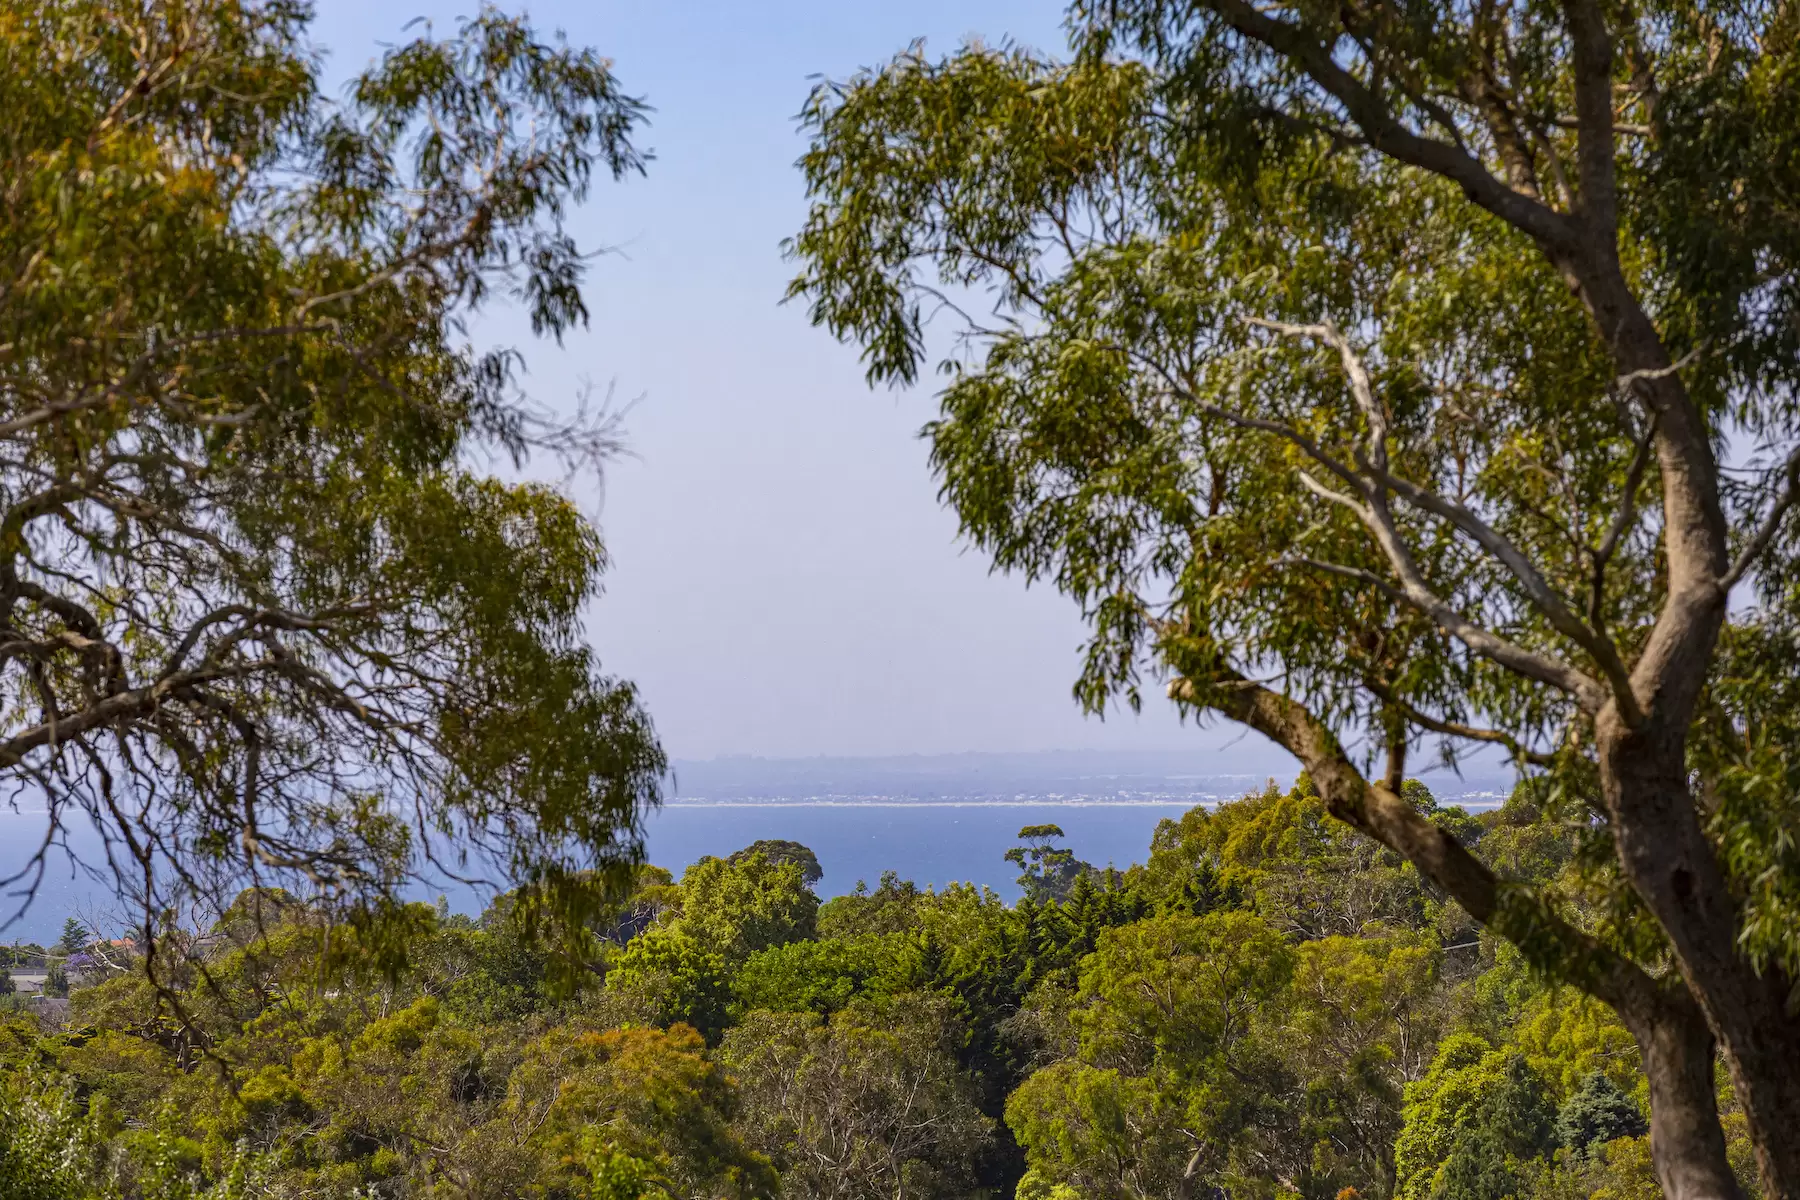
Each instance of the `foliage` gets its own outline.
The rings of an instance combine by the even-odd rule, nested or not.
[[[864,1200],[911,1195],[951,1198],[976,1195],[976,1165],[989,1146],[993,1122],[980,1112],[972,1086],[950,1051],[956,1032],[948,1004],[920,998],[894,1002],[878,1010],[857,1006],[841,1012],[828,1023],[812,1013],[753,1013],[727,1035],[720,1054],[740,1081],[748,1117],[745,1137],[771,1157],[781,1171],[786,1195]]]
[[[1274,787],[1213,812],[1196,808],[1177,823],[1165,822],[1157,831],[1146,871],[1159,889],[1192,895],[1185,903],[1203,909],[1214,903],[1250,902],[1272,922],[1302,936],[1355,935],[1376,924],[1460,920],[1441,911],[1442,898],[1432,894],[1406,860],[1360,837],[1329,816],[1322,802],[1306,782],[1287,792]]]
[[[98,1140],[77,1107],[72,1086],[23,1073],[5,1080],[0,1095],[0,1194],[24,1200],[75,1200],[88,1194],[89,1185],[100,1175]]]
[[[594,1187],[620,1187],[618,1155],[628,1155],[633,1164],[648,1164],[677,1195],[718,1188],[728,1195],[757,1196],[772,1194],[777,1178],[767,1162],[745,1148],[728,1122],[736,1097],[722,1066],[702,1055],[702,1042],[694,1031],[675,1024],[667,1031],[626,1028],[599,1033],[557,1029],[528,1044],[510,1083],[507,1107],[531,1124],[542,1122],[540,1138],[554,1161],[571,1163],[576,1173],[589,1175]],[[605,1157],[596,1166],[591,1138],[598,1129],[606,1131]]]
[[[823,873],[816,856],[809,848],[800,843],[789,840],[775,839],[762,839],[730,855],[727,860],[734,865],[760,853],[772,863],[779,863],[791,861],[800,865],[803,872],[803,881],[809,888],[822,878]]]
[[[653,1005],[663,1021],[686,1021],[714,1040],[725,1024],[732,978],[756,953],[776,948],[813,934],[819,903],[806,880],[805,861],[791,854],[774,860],[757,850],[734,861],[707,857],[690,866],[682,876],[679,904],[662,921],[628,943],[609,966],[607,987],[617,993],[637,993]]]
[[[490,9],[392,48],[331,101],[306,32],[312,8],[292,0],[182,0],[178,3],[8,2],[0,6],[0,172],[7,179],[0,246],[0,492],[4,492],[0,619],[17,651],[4,665],[6,771],[48,805],[47,849],[67,826],[94,824],[124,901],[150,926],[198,901],[219,909],[246,881],[292,886],[369,927],[426,863],[520,884],[521,908],[574,938],[638,856],[637,813],[657,797],[664,760],[632,687],[602,674],[580,634],[606,558],[595,529],[556,487],[498,480],[478,463],[544,452],[576,470],[599,464],[616,440],[605,417],[556,418],[521,393],[513,350],[476,351],[466,324],[494,296],[521,304],[538,332],[557,336],[586,322],[584,254],[563,225],[595,176],[635,173],[644,161],[630,139],[643,113],[603,60]],[[33,893],[46,862],[41,851],[10,887]]]
[[[695,863],[679,881],[647,868],[619,912],[596,923],[618,938],[573,992],[553,986],[560,969],[503,898],[477,921],[414,905],[406,961],[395,968],[372,942],[322,957],[319,939],[345,935],[291,896],[246,892],[216,925],[211,950],[188,960],[173,996],[128,973],[75,988],[67,1026],[0,1028],[0,1076],[27,1081],[86,1175],[135,1199],[139,1179],[168,1178],[200,1195],[239,1175],[274,1195],[345,1195],[746,1200],[751,1197],[1162,1198],[1171,1196],[1488,1198],[1654,1200],[1638,1053],[1606,1008],[1548,984],[1507,943],[1476,937],[1400,865],[1316,817],[1318,799],[1303,780],[1165,822],[1143,867],[1079,875],[1065,900],[1005,902],[971,885],[923,889],[892,876],[819,906],[799,861],[749,853]],[[1732,1151],[1745,1174],[1749,1142],[1735,1113]],[[1426,788],[1412,786],[1420,811],[1439,809]]]
[[[754,953],[734,976],[731,985],[739,1011],[810,1012],[830,1016],[858,1000],[880,1001],[912,989],[923,979],[923,952],[916,938],[903,933],[846,938],[824,938],[796,941]]]
[[[70,917],[65,920],[56,947],[64,956],[72,956],[85,948],[93,938],[80,920]]]
[[[1399,1197],[1410,1200],[1441,1196],[1458,1200],[1497,1200],[1520,1190],[1520,1164],[1555,1148],[1555,1112],[1541,1080],[1521,1056],[1496,1050],[1478,1036],[1463,1034],[1446,1039],[1425,1077],[1407,1088],[1403,1127],[1394,1149]]]
[[[101,1200],[105,1197],[123,1197],[127,1200],[247,1200],[263,1194],[267,1165],[239,1147],[220,1177],[208,1185],[191,1160],[188,1143],[163,1128],[151,1130],[120,1147],[109,1147],[96,1111],[83,1112],[72,1078],[58,1079],[30,1070],[0,1082],[0,1194],[15,1200]]]
[[[1594,1072],[1585,1078],[1580,1086],[1562,1106],[1557,1115],[1556,1136],[1559,1143],[1573,1152],[1584,1153],[1620,1138],[1642,1137],[1648,1133],[1648,1127],[1641,1110],[1605,1074]]]
[[[935,364],[944,383],[926,436],[943,499],[996,568],[1056,586],[1079,606],[1091,633],[1075,696],[1093,713],[1160,688],[1183,712],[1247,724],[1293,753],[1310,773],[1325,810],[1395,853],[1543,970],[1629,1014],[1647,1055],[1709,1055],[1692,1031],[1704,1023],[1727,1061],[1772,1194],[1800,1191],[1800,1022],[1791,1003],[1800,963],[1795,921],[1793,660],[1799,575],[1800,157],[1790,113],[1800,99],[1800,20],[1792,4],[1317,5],[1294,0],[1074,0],[1066,55],[974,41],[935,57],[916,44],[877,66],[816,87],[802,115],[810,209],[788,248],[797,266],[790,290],[819,325],[860,349],[872,383],[911,384]],[[1424,811],[1404,791],[1405,769],[1422,751],[1452,763],[1485,745],[1544,773],[1541,791],[1494,830],[1465,814]],[[1707,1072],[1676,1062],[1665,1072],[1676,1128],[1707,1131],[1658,1145],[1721,1194],[1732,1187]],[[1212,904],[1216,861],[1202,858],[1189,882]],[[1549,852],[1583,865],[1561,877]]]
[[[1005,860],[1019,866],[1022,872],[1017,881],[1027,896],[1036,901],[1060,901],[1066,899],[1076,877],[1093,869],[1091,865],[1075,859],[1073,851],[1054,844],[1065,836],[1059,825],[1041,824],[1021,828],[1017,837],[1028,844],[1008,849]]]

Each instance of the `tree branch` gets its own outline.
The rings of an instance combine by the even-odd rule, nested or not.
[[[1721,585],[1726,591],[1735,586],[1756,562],[1775,538],[1786,515],[1800,500],[1800,445],[1790,453],[1781,470],[1785,478],[1781,488],[1760,526],[1721,580]]]
[[[1457,901],[1475,920],[1517,945],[1533,965],[1617,1008],[1623,1016],[1640,1016],[1666,1002],[1661,985],[1636,964],[1561,918],[1538,898],[1497,878],[1492,870],[1390,788],[1371,784],[1349,759],[1330,730],[1299,703],[1221,664],[1210,664],[1199,679],[1181,675],[1169,683],[1169,695],[1179,703],[1209,709],[1260,732],[1295,756],[1307,771],[1331,815],[1411,861],[1421,873]]]
[[[1467,151],[1417,134],[1400,123],[1382,100],[1332,57],[1329,47],[1298,26],[1268,16],[1246,0],[1205,0],[1206,4],[1236,31],[1301,67],[1318,86],[1344,106],[1346,113],[1364,132],[1373,148],[1405,164],[1418,166],[1458,184],[1474,202],[1540,242],[1571,254],[1578,253],[1578,231],[1567,217],[1504,184]]]
[[[1387,418],[1374,390],[1367,368],[1345,335],[1334,324],[1300,325],[1249,317],[1246,323],[1290,337],[1310,337],[1324,342],[1338,351],[1356,402],[1369,425],[1367,462],[1360,465],[1372,475],[1371,483],[1394,490],[1414,506],[1450,521],[1504,566],[1524,588],[1529,599],[1544,614],[1554,628],[1590,654],[1601,666],[1630,724],[1642,718],[1622,659],[1612,641],[1583,623],[1518,547],[1470,510],[1387,471]],[[1372,502],[1366,509],[1350,505],[1372,527],[1378,521],[1398,538],[1373,489],[1365,484],[1362,489]],[[1318,493],[1334,499],[1303,478]]]
[[[1505,746],[1516,760],[1545,768],[1554,764],[1555,756],[1528,749],[1512,735],[1502,731],[1473,726],[1432,716],[1424,712],[1385,686],[1373,680],[1364,680],[1364,686],[1385,704],[1393,708],[1408,720],[1426,730],[1448,736]]]
[[[1574,94],[1577,124],[1577,171],[1579,182],[1576,213],[1590,231],[1590,251],[1598,250],[1609,265],[1617,265],[1615,159],[1613,119],[1613,48],[1606,17],[1597,0],[1564,0],[1563,9],[1573,47]]]
[[[1638,445],[1627,474],[1622,505],[1600,546],[1592,551],[1593,568],[1589,602],[1589,623],[1597,632],[1605,629],[1603,612],[1606,570],[1616,549],[1636,520],[1636,496],[1649,462],[1655,435],[1656,424],[1654,416]]]
[[[1363,500],[1326,488],[1304,471],[1298,473],[1303,486],[1328,501],[1348,508],[1371,532],[1401,582],[1398,590],[1367,571],[1307,560],[1296,560],[1382,587],[1390,597],[1426,613],[1446,631],[1483,656],[1571,695],[1588,712],[1597,712],[1605,700],[1605,689],[1585,672],[1517,645],[1461,615],[1427,586],[1387,509],[1374,503],[1379,490],[1356,471],[1329,454],[1307,436],[1279,422],[1242,415],[1200,399],[1151,362],[1169,390],[1200,412],[1245,428],[1269,433],[1287,440],[1357,490]],[[1331,332],[1329,326],[1294,326],[1257,319],[1252,322],[1274,330],[1321,335]],[[1362,392],[1359,401],[1376,406],[1366,373],[1358,362],[1352,384]],[[1385,435],[1385,421],[1377,416],[1377,426]],[[1385,447],[1373,458],[1386,461]],[[1345,350],[1348,360],[1356,357]],[[1392,479],[1382,470],[1381,478]]]

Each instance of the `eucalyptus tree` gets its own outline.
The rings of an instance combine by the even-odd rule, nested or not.
[[[311,6],[293,0],[5,0],[0,5],[0,764],[13,804],[49,808],[45,842],[8,887],[28,904],[54,846],[97,827],[103,848],[85,860],[151,923],[185,904],[228,896],[247,882],[290,886],[351,912],[375,912],[432,857],[447,871],[508,874],[544,916],[582,914],[637,851],[638,809],[655,798],[664,760],[632,688],[601,673],[580,627],[605,561],[595,529],[561,487],[501,481],[486,464],[539,452],[583,471],[612,447],[604,418],[560,419],[521,392],[515,351],[476,352],[466,321],[488,299],[507,296],[551,336],[585,324],[584,256],[563,225],[595,175],[636,173],[644,161],[631,139],[643,113],[602,59],[492,11],[389,50],[332,102],[321,91],[321,60],[305,37]]]
[[[1334,816],[1392,848],[1543,970],[1612,1004],[1636,1036],[1650,1077],[1658,1175],[1671,1197],[1733,1195],[1711,1084],[1721,1050],[1771,1197],[1800,1197],[1800,964],[1794,664],[1800,618],[1800,438],[1800,11],[1788,0],[1746,3],[1302,3],[1297,0],[1083,0],[1070,10],[1068,59],[977,43],[937,60],[915,47],[882,67],[816,90],[803,115],[812,210],[791,248],[813,320],[863,347],[871,380],[908,383],[936,356],[948,381],[928,436],[944,497],[999,568],[1050,581],[1081,603],[1093,632],[1077,696],[1094,711],[1160,680],[1180,707],[1255,727],[1300,759]],[[1589,914],[1499,876],[1401,795],[1409,756],[1487,745],[1563,783],[1547,813],[1585,830]]]

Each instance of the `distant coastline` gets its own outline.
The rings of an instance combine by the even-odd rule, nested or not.
[[[667,807],[967,807],[971,806],[1182,807],[1217,804],[1271,784],[1288,788],[1297,776],[1296,764],[1246,745],[1221,751],[1059,751],[930,755],[779,758],[744,756],[678,760],[673,764]],[[1422,776],[1440,802],[1474,808],[1497,806],[1512,788],[1512,773],[1505,764],[1469,762],[1461,776],[1439,768]]]
[[[804,841],[818,853],[827,874],[820,895],[835,895],[891,869],[926,886],[969,880],[1016,900],[1016,868],[1001,858],[1021,826],[1052,821],[1067,830],[1070,847],[1089,862],[1122,866],[1145,860],[1156,823],[1260,789],[1269,782],[1286,789],[1295,780],[1295,768],[1257,754],[1059,751],[1036,753],[840,758],[734,758],[676,761],[665,802],[644,820],[649,860],[676,872],[703,855],[724,855],[762,837]],[[30,915],[0,934],[0,939],[50,939],[68,912],[108,906],[110,898],[59,849]],[[1480,809],[1497,806],[1512,786],[1508,770],[1491,766],[1459,776],[1436,770],[1423,777],[1441,804]],[[17,869],[42,837],[43,810],[0,808],[0,876]],[[64,843],[91,864],[103,858],[91,831],[76,827]],[[445,883],[456,911],[479,912],[487,898]]]
[[[1062,807],[1077,808],[1136,807],[1191,808],[1197,803],[1216,802],[1231,798],[1223,795],[1200,797],[1127,799],[1030,797],[945,800],[898,799],[887,797],[816,797],[769,799],[722,799],[690,798],[665,801],[665,808],[736,808],[759,809],[797,808],[995,808],[1012,807],[1031,808]]]

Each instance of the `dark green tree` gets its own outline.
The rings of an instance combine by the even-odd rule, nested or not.
[[[517,881],[525,910],[553,909],[566,931],[602,908],[638,855],[637,813],[657,796],[664,760],[632,687],[602,674],[581,633],[606,557],[594,527],[559,488],[500,480],[478,464],[541,453],[584,471],[609,454],[616,436],[602,413],[564,419],[520,391],[515,350],[476,351],[466,324],[490,297],[516,301],[540,333],[558,336],[585,323],[584,255],[563,224],[594,178],[637,172],[644,159],[630,140],[643,112],[596,53],[538,37],[527,24],[484,8],[450,32],[396,45],[331,101],[299,0],[196,0],[173,3],[5,0],[0,18],[0,174],[7,180],[0,234],[0,584],[2,768],[12,782],[42,795],[50,815],[41,847],[7,890],[32,893],[63,830],[92,822],[126,901],[150,924],[200,898],[219,909],[244,884],[287,885],[336,910],[378,915],[430,857],[461,875]]]
[[[808,847],[796,841],[777,839],[762,839],[728,856],[727,862],[738,864],[759,853],[773,863],[793,862],[801,866],[805,885],[810,887],[823,878],[823,872],[815,853]]]
[[[1559,1109],[1556,1122],[1556,1135],[1560,1144],[1575,1152],[1585,1152],[1593,1145],[1624,1137],[1639,1137],[1648,1132],[1648,1126],[1637,1106],[1605,1074],[1594,1072],[1585,1078],[1580,1086]]]
[[[775,862],[758,851],[735,862],[707,856],[685,870],[676,897],[677,910],[630,941],[611,963],[606,985],[615,992],[639,997],[664,1019],[686,1021],[712,1039],[726,1026],[733,979],[755,954],[814,936],[820,902],[804,880],[805,865],[793,857]]]
[[[1769,1197],[1800,1197],[1800,1017],[1788,1003],[1800,970],[1800,861],[1776,828],[1789,820],[1800,734],[1778,705],[1800,622],[1800,447],[1793,436],[1800,410],[1800,12],[1790,3],[1608,5],[1582,0],[1526,6],[1250,4],[1247,0],[1081,0],[1070,8],[1071,58],[975,44],[938,61],[915,49],[878,69],[818,88],[805,112],[812,211],[791,247],[814,320],[862,347],[872,381],[913,382],[927,358],[927,318],[950,319],[941,417],[927,428],[944,496],[998,567],[1054,583],[1081,604],[1093,633],[1078,696],[1090,709],[1139,700],[1147,676],[1184,709],[1249,725],[1295,754],[1334,817],[1388,846],[1542,969],[1612,1004],[1635,1034],[1648,1067],[1658,1175],[1671,1197],[1733,1195],[1711,1083],[1714,1046],[1724,1053]],[[1596,938],[1525,881],[1502,878],[1402,795],[1409,756],[1431,743],[1452,757],[1482,743],[1561,776],[1559,814],[1591,834],[1590,882],[1611,918]]]
[[[1432,1194],[1441,1200],[1506,1200],[1521,1193],[1524,1176],[1522,1167],[1532,1160],[1542,1158],[1555,1148],[1555,1113],[1542,1084],[1522,1058],[1514,1056],[1508,1060],[1498,1085],[1486,1094],[1475,1111],[1472,1125],[1465,1129],[1441,1169],[1441,1184]]]
[[[65,919],[57,944],[57,949],[65,956],[73,955],[86,948],[93,937],[78,918],[70,917]]]

